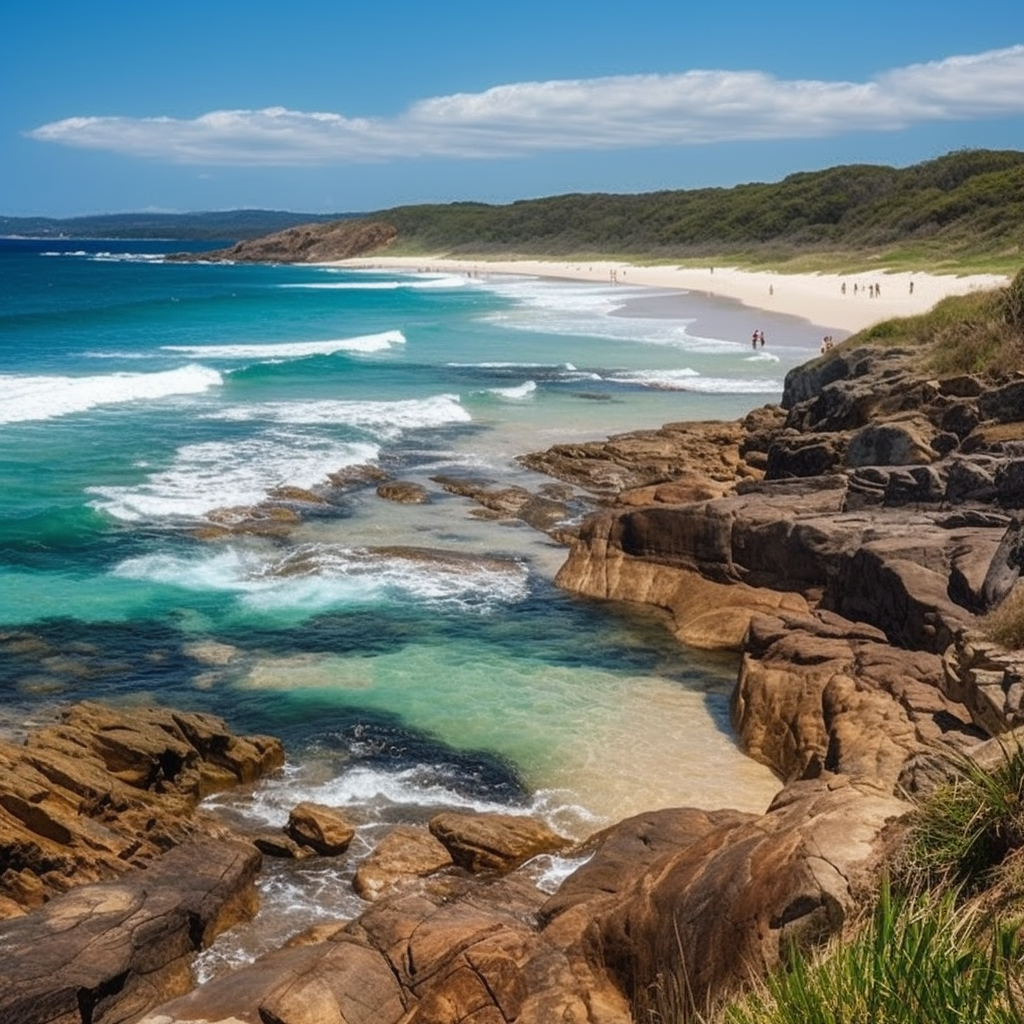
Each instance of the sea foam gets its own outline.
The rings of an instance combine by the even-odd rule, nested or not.
[[[520,400],[528,398],[536,392],[537,388],[537,383],[531,379],[518,386],[503,388],[493,388],[487,389],[487,393],[509,400]]]
[[[215,370],[197,365],[190,365],[178,369],[152,373],[119,373],[81,377],[0,375],[0,423],[43,420],[86,411],[95,407],[145,400],[154,400],[178,395],[197,394],[222,384],[221,374]]]
[[[151,474],[137,485],[112,487],[95,486],[88,489],[93,507],[123,521],[173,517],[198,518],[215,509],[254,505],[265,499],[269,490],[288,485],[306,488],[325,482],[328,475],[348,466],[375,462],[380,450],[370,443],[346,443],[293,431],[276,430],[238,441],[206,441],[179,447],[171,466]]]
[[[154,582],[196,591],[235,592],[243,605],[256,612],[276,613],[285,610],[313,613],[331,608],[373,605],[393,601],[406,601],[468,612],[486,613],[523,600],[529,592],[528,570],[518,562],[497,563],[468,561],[348,548],[326,544],[301,546],[283,559],[257,550],[230,547],[211,554],[152,554],[125,560],[113,572],[119,577]]]
[[[782,391],[782,382],[776,379],[754,378],[733,378],[706,377],[689,368],[678,370],[647,370],[620,372],[607,376],[606,380],[615,383],[627,383],[657,390],[686,391],[713,394],[768,394]]]
[[[186,354],[195,358],[240,359],[277,359],[302,358],[314,355],[328,355],[340,352],[369,353],[387,350],[393,346],[405,344],[406,339],[401,331],[394,330],[373,334],[333,340],[278,343],[255,343],[220,345],[176,346],[164,346],[163,350]]]
[[[215,414],[211,418],[235,421],[262,420],[280,424],[341,425],[362,429],[381,439],[394,439],[408,431],[471,422],[472,416],[461,404],[459,395],[442,394],[420,399],[385,401],[360,401],[322,400],[287,402],[273,402],[233,406]]]

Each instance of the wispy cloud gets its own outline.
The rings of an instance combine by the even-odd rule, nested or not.
[[[559,150],[594,150],[671,145],[697,145],[728,141],[822,137],[858,131],[893,131],[923,122],[1024,115],[1024,44],[1008,48],[894,69],[863,83],[779,79],[763,73],[702,70],[666,75],[641,75],[509,84],[484,91],[424,99],[395,118],[357,118],[329,112],[303,112],[282,108],[214,111],[189,120],[166,117],[73,117],[40,126],[28,133],[34,139],[143,157],[203,165],[289,165],[368,162],[427,157],[487,159]]]

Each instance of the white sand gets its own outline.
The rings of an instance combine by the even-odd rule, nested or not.
[[[754,308],[798,316],[821,326],[853,333],[882,320],[926,312],[944,297],[1008,285],[1009,277],[998,275],[953,276],[911,272],[888,273],[883,270],[841,276],[833,274],[781,274],[768,271],[751,272],[728,267],[688,268],[665,266],[644,267],[620,262],[579,263],[533,260],[468,260],[439,257],[381,257],[335,261],[332,266],[382,269],[486,274],[511,274],[563,279],[609,282],[616,278],[619,285],[645,286],[662,289],[683,289],[732,298]],[[871,284],[879,287],[877,298],[870,295]]]

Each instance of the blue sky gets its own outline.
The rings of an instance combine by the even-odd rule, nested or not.
[[[527,0],[418,2],[215,0],[1,0],[0,5],[0,214],[61,216],[139,210],[183,211],[253,207],[322,212],[366,211],[406,203],[472,200],[496,202],[576,191],[632,192],[777,180],[789,173],[848,163],[909,165],[960,148],[1024,149],[1024,20],[1020,0],[816,3]]]

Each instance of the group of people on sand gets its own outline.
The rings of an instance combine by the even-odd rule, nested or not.
[[[756,350],[760,347],[764,348],[765,342],[765,338],[763,330],[754,330],[751,341],[752,348]]]
[[[868,296],[872,298],[880,297],[880,285],[876,283],[869,284],[865,287],[858,284],[858,282],[854,282],[853,287],[853,295],[856,296],[859,290],[868,292]],[[847,293],[847,286],[845,280],[841,284],[841,294],[845,296]],[[913,295],[914,284],[912,280],[909,285],[909,293]]]

